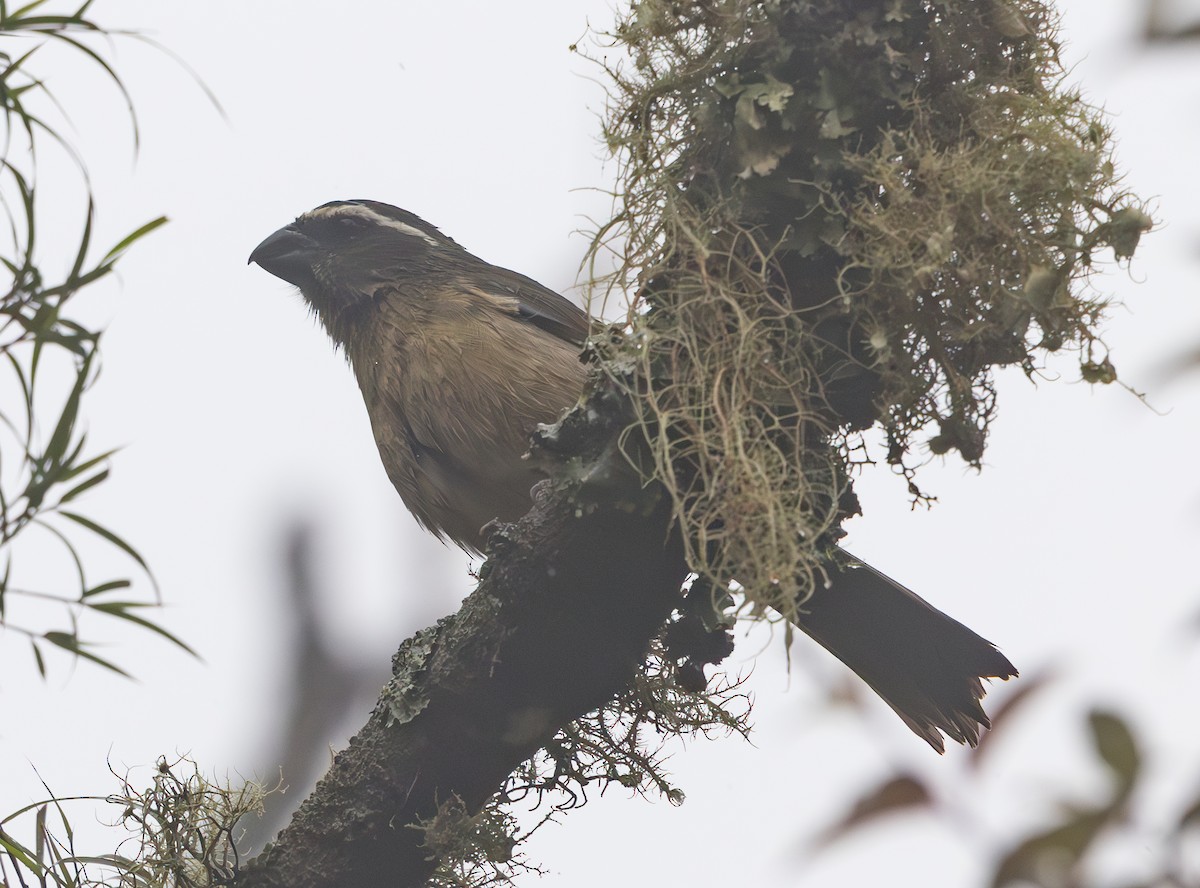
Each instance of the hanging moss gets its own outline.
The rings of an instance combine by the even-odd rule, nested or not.
[[[616,214],[595,238],[594,255],[616,249],[623,266],[601,284],[633,295],[624,332],[598,350],[610,373],[644,398],[651,475],[667,483],[688,536],[692,568],[723,583],[736,577],[755,607],[769,606],[788,616],[818,580],[820,557],[857,506],[848,475],[864,457],[859,432],[878,423],[887,434],[887,461],[910,480],[929,455],[954,451],[979,466],[996,408],[994,373],[1009,364],[1033,374],[1050,351],[1074,349],[1086,380],[1107,383],[1117,379],[1099,335],[1106,300],[1087,287],[1089,270],[1106,249],[1126,260],[1152,220],[1115,178],[1104,117],[1064,84],[1053,12],[1039,0],[708,0],[703,2],[637,2],[612,34],[605,64],[613,80],[604,136],[621,163]]]

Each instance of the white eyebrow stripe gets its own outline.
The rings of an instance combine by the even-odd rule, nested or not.
[[[431,246],[438,246],[439,241],[430,235],[416,227],[394,219],[389,218],[365,206],[350,204],[346,204],[324,209],[310,215],[332,217],[347,216],[358,217],[378,225],[388,227],[410,236],[419,237]]]

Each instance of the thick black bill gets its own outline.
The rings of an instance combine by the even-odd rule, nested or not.
[[[275,232],[260,243],[250,255],[248,263],[255,263],[276,277],[302,288],[313,282],[312,264],[316,257],[317,245],[315,241],[300,231],[292,224]]]

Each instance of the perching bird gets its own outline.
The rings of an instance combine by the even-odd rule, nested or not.
[[[362,391],[383,465],[405,504],[425,528],[474,552],[483,546],[482,529],[493,520],[514,521],[531,509],[530,487],[542,476],[524,457],[535,424],[553,422],[579,399],[587,373],[578,356],[589,329],[588,316],[571,302],[529,278],[479,259],[414,214],[377,201],[333,201],[302,215],[258,244],[249,260],[297,287],[336,344],[343,348]],[[879,572],[847,556],[829,569],[831,584],[805,602],[800,628],[849,666],[893,708],[914,732],[942,752],[943,734],[973,746],[989,722],[981,706],[982,678],[1016,676],[1014,666],[990,643]]]

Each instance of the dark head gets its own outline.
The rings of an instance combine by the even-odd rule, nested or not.
[[[448,258],[460,260],[469,254],[431,225],[410,212],[375,200],[332,201],[299,216],[293,223],[273,233],[255,248],[248,261],[300,288],[306,299],[330,329],[343,310],[370,298],[381,284],[390,284],[438,267]]]

